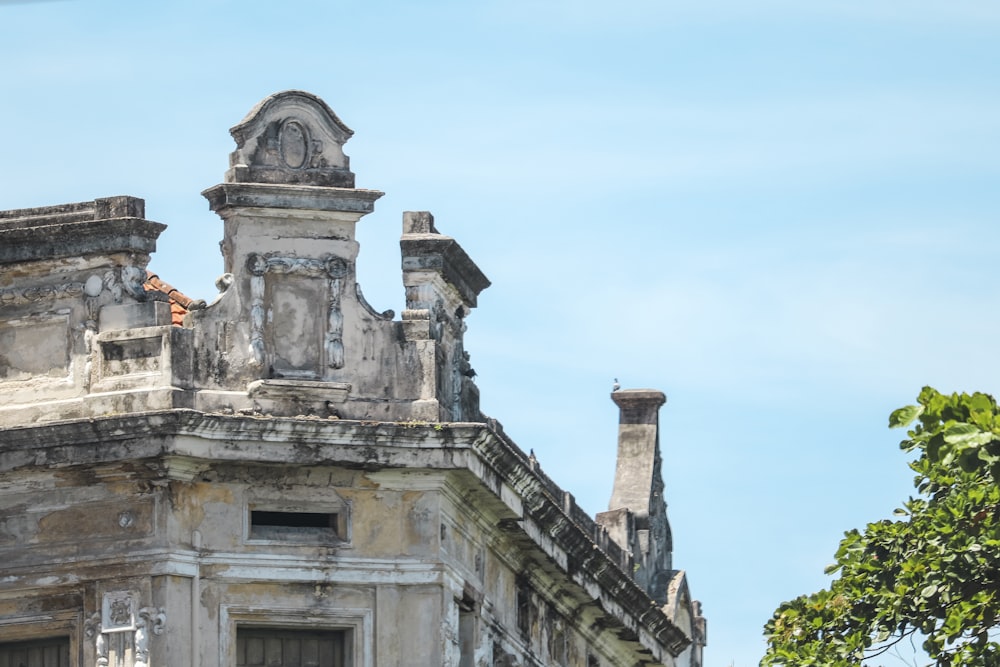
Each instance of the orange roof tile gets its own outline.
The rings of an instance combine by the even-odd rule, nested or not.
[[[147,277],[144,286],[147,291],[157,291],[167,296],[170,303],[172,324],[179,327],[182,323],[184,316],[191,310],[195,310],[206,307],[205,301],[192,299],[162,280],[155,274],[147,270]]]

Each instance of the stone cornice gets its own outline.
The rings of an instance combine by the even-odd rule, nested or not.
[[[18,226],[0,229],[0,263],[10,263],[84,256],[99,254],[130,253],[150,254],[155,250],[156,240],[167,225],[138,218],[117,218],[113,219],[65,222],[61,221],[51,222],[42,226]]]
[[[143,199],[127,196],[118,196],[96,199],[91,201],[36,208],[18,209],[0,212],[0,263],[7,263],[122,253],[149,254],[155,250],[155,240],[167,226],[144,219],[145,208]]]
[[[249,208],[256,209],[279,209],[285,211],[311,211],[344,212],[366,214],[374,211],[374,202],[385,194],[380,191],[374,190],[304,185],[248,183],[223,183],[205,190],[201,194],[208,199],[211,210],[221,213],[229,209]]]
[[[553,484],[498,427],[481,423],[452,423],[446,424],[373,422],[327,419],[300,419],[209,414],[188,410],[173,410],[19,427],[0,431],[0,473],[31,466],[61,467],[164,457],[186,457],[205,461],[307,465],[339,465],[373,470],[389,468],[421,468],[468,470],[502,503],[501,484],[511,487],[520,498],[522,521],[502,528],[526,547],[539,550],[586,591],[600,591],[595,602],[624,625],[624,630],[645,645],[651,641],[676,656],[691,642],[594,538],[599,528],[579,511],[571,497]],[[536,530],[546,538],[532,537]]]
[[[477,295],[492,284],[455,239],[444,235],[432,234],[403,234],[400,241],[402,256],[402,267],[404,272],[416,272],[427,271],[439,273],[447,283],[455,287],[468,307],[476,307]]]

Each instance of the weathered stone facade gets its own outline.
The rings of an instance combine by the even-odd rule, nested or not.
[[[621,411],[618,470],[610,510],[592,520],[479,409],[479,397],[463,341],[466,319],[489,282],[455,240],[438,232],[430,213],[404,213],[401,246],[406,308],[399,318],[368,306],[357,283],[355,226],[383,193],[357,188],[343,146],[352,133],[321,100],[295,90],[268,97],[231,131],[237,145],[224,181],[203,193],[224,222],[224,274],[212,304],[187,299],[145,271],[163,225],[145,219],[144,202],[131,196],[0,213],[0,643],[2,664],[182,667],[252,665],[455,665],[700,666],[706,627],[682,573],[672,568],[656,420],[664,395],[647,390],[614,392]]]

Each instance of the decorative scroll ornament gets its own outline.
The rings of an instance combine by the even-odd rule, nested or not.
[[[163,635],[166,623],[166,614],[163,608],[146,607],[139,610],[139,618],[136,624],[134,639],[134,652],[135,658],[134,667],[149,667],[149,635]]]
[[[86,638],[95,642],[95,653],[96,657],[95,664],[99,667],[107,667],[108,663],[108,651],[106,638],[102,631],[101,620],[102,616],[101,612],[96,612],[85,621],[84,632]]]
[[[326,271],[329,277],[328,324],[325,340],[328,366],[335,369],[343,368],[345,362],[343,340],[343,316],[341,307],[342,283],[348,272],[346,263],[342,258],[332,257],[326,260]]]
[[[123,287],[128,294],[138,301],[145,301],[148,294],[144,286],[146,275],[145,271],[133,265],[126,265],[121,268],[121,278]]]
[[[103,279],[105,289],[109,291],[116,303],[122,303],[123,294],[128,294],[137,301],[146,301],[149,293],[145,290],[144,285],[146,275],[144,270],[132,265],[126,265],[106,272]]]
[[[365,298],[359,283],[355,283],[355,295],[359,303],[371,316],[381,320],[391,321],[395,316],[395,311],[391,309],[388,309],[380,313],[375,310]]]
[[[247,260],[247,269],[250,274],[250,339],[249,350],[252,365],[261,369],[266,363],[266,350],[264,341],[265,303],[265,277],[266,273],[303,275],[328,278],[327,312],[327,323],[324,341],[327,366],[336,369],[342,368],[345,362],[343,339],[343,324],[342,304],[343,284],[349,273],[348,263],[342,257],[330,256],[320,259],[251,254]]]
[[[257,254],[251,254],[247,261],[247,268],[251,275],[250,280],[251,303],[250,310],[250,326],[251,326],[249,350],[253,366],[260,367],[264,365],[265,357],[265,348],[263,338],[264,316],[264,293],[265,289],[264,276],[268,268],[266,259]]]
[[[84,294],[84,282],[68,282],[56,285],[43,285],[24,288],[14,288],[0,289],[0,306],[10,306],[27,304],[49,299],[78,297]]]
[[[101,294],[106,291],[110,294],[115,303],[121,303],[124,295],[128,294],[138,301],[155,300],[167,300],[166,296],[158,292],[147,292],[144,287],[145,271],[132,265],[128,265],[107,271],[102,275],[96,272],[83,281],[74,281],[50,285],[34,285],[27,287],[13,287],[0,290],[0,307],[11,306],[21,306],[49,300],[80,298],[84,299],[85,309],[84,329],[91,331],[96,331]]]

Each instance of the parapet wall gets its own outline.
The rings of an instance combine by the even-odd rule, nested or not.
[[[407,307],[398,320],[392,311],[377,312],[366,302],[356,279],[356,225],[383,193],[357,188],[342,146],[353,133],[319,98],[300,91],[289,91],[266,98],[231,132],[237,143],[224,182],[203,192],[222,220],[225,275],[219,279],[220,294],[207,306],[166,290],[158,277],[147,283],[146,266],[164,225],[146,220],[144,201],[131,196],[0,213],[0,425],[182,407],[214,412],[381,420],[479,421],[479,404],[468,352],[463,347],[465,320],[489,281],[455,240],[438,232],[429,212],[404,213],[401,266]]]

